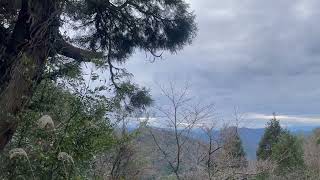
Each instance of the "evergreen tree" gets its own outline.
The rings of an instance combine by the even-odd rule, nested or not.
[[[280,173],[286,172],[286,171],[303,167],[304,163],[303,154],[303,149],[301,140],[297,137],[291,134],[287,131],[286,131],[281,134],[277,143],[273,145],[272,150],[271,159],[275,162],[277,163],[277,172]]]
[[[259,144],[257,155],[258,159],[263,160],[270,160],[276,164],[276,168],[273,174],[277,176],[282,176],[284,174],[290,173],[294,171],[303,170],[298,168],[302,168],[304,164],[302,143],[300,139],[293,135],[288,131],[282,129],[278,120],[275,117],[269,121],[267,127],[266,127],[264,135]],[[263,172],[257,176],[257,179],[271,179],[269,172]],[[298,172],[301,174],[302,172]]]
[[[110,79],[115,88],[119,89],[119,81],[127,72],[114,66],[115,63],[124,63],[137,49],[145,51],[157,58],[162,51],[176,52],[191,42],[196,32],[195,17],[185,0],[75,0],[0,0],[0,115],[0,152],[11,139],[20,124],[16,118],[30,100],[34,92],[34,88],[46,75],[54,79],[74,68],[80,67],[81,63],[90,62],[101,68],[106,68],[110,74]],[[62,32],[73,28],[73,32]],[[49,69],[50,74],[45,73]]]
[[[237,131],[236,134],[233,141],[234,141],[234,144],[233,157],[239,158],[243,158],[247,155],[246,154],[244,150],[242,141],[239,134],[238,133]]]
[[[224,129],[223,129],[221,133],[223,144],[223,150],[228,159],[228,161],[233,161],[232,163],[234,167],[241,167],[246,166],[247,161],[246,160],[245,156],[246,156],[242,143],[242,141],[238,132],[238,128],[236,127],[229,127]]]
[[[282,132],[283,131],[278,120],[277,121],[275,114],[273,118],[267,124],[267,128],[266,126],[264,134],[259,144],[259,146],[256,155],[257,155],[257,159],[265,160],[271,157],[272,152],[272,148],[275,143],[277,143]]]

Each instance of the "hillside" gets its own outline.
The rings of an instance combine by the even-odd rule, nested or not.
[[[155,137],[157,141],[160,146],[169,151],[168,156],[174,156],[173,151],[174,153],[175,147],[175,140],[173,132],[169,131],[165,129],[155,128],[143,128],[135,140],[136,148],[137,148],[138,156],[144,158],[146,162],[150,162],[149,166],[151,170],[148,174],[153,178],[158,177],[167,177],[170,173],[170,167],[163,154],[156,145],[152,136],[150,130]],[[182,150],[181,156],[184,162],[183,164],[188,164],[189,166],[182,167],[182,169],[187,170],[197,163],[198,154],[195,152],[199,152],[202,147],[206,146],[200,140],[187,137],[182,137],[183,141],[185,141],[185,147],[189,147]]]
[[[259,142],[262,136],[263,136],[264,130],[263,128],[256,129],[246,128],[239,128],[239,134],[243,144],[244,149],[246,153],[246,156],[248,160],[256,160],[256,151],[258,147]],[[137,140],[139,143],[141,148],[142,147],[151,147],[155,148],[154,143],[150,134],[146,129],[145,131],[141,132]],[[199,144],[200,142],[205,144],[208,140],[206,136],[202,130],[200,129],[195,129],[191,131],[189,141],[195,141],[191,143]],[[174,143],[174,139],[172,134],[169,130],[157,128],[153,128],[153,133],[158,137],[162,137],[168,142],[165,142],[169,145]],[[297,135],[309,135],[315,127],[294,127],[289,129],[293,133]],[[219,131],[216,131],[217,135],[219,134]]]

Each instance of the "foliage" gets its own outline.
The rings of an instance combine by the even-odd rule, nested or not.
[[[166,50],[175,51],[190,41],[194,34],[195,30],[194,17],[193,13],[188,12],[188,5],[182,0],[153,0],[147,1],[141,0],[119,1],[110,2],[108,1],[95,1],[91,0],[87,1],[82,0],[80,1],[67,1],[64,12],[74,21],[80,21],[80,26],[74,23],[74,27],[78,30],[82,30],[87,27],[92,27],[91,31],[86,35],[77,39],[83,44],[87,44],[93,49],[109,49],[111,46],[112,58],[122,60],[130,55],[136,47],[152,52],[155,50]]]
[[[287,171],[300,168],[304,166],[303,154],[302,141],[297,137],[291,134],[287,131],[283,133],[280,135],[279,140],[272,148],[272,153],[271,157],[273,161],[277,163],[277,172],[282,173],[286,172]]]
[[[147,105],[151,103],[147,89],[140,89],[123,82],[130,74],[124,69],[115,66],[116,63],[120,64],[124,62],[137,50],[148,52],[153,58],[160,57],[164,50],[174,53],[182,49],[185,45],[190,44],[196,33],[195,15],[189,9],[189,5],[183,0],[152,0],[148,1],[142,0],[117,0],[113,1],[105,0],[44,0],[40,1],[30,0],[2,0],[0,4],[0,86],[0,110],[0,150],[3,150],[11,139],[17,128],[16,116],[23,111],[35,92],[35,88],[45,77],[55,81],[67,77],[73,79],[79,78],[83,63],[90,62],[103,71],[107,69],[109,73],[108,79],[110,83],[104,89],[116,89],[117,93],[125,88],[126,96],[130,101],[127,107],[130,112],[137,108],[143,109]]]
[[[162,51],[176,52],[191,42],[195,35],[197,30],[195,22],[195,15],[189,9],[189,5],[183,0],[152,0],[148,1],[140,0],[118,0],[114,1],[102,0],[81,0],[77,1],[65,0],[43,2],[38,2],[30,0],[24,1],[17,0],[17,1],[5,0],[0,2],[1,7],[0,12],[0,36],[1,38],[0,47],[10,44],[12,46],[10,50],[19,49],[13,46],[8,38],[12,34],[26,39],[33,38],[29,33],[38,31],[32,29],[32,21],[42,20],[46,23],[39,24],[48,30],[49,36],[39,37],[41,41],[50,43],[49,49],[50,55],[53,59],[50,63],[54,64],[55,68],[53,74],[57,76],[64,74],[74,75],[79,73],[76,70],[82,62],[92,62],[98,66],[104,68],[110,68],[112,82],[118,80],[126,73],[112,64],[116,62],[122,63],[132,55],[136,49],[142,50],[148,52],[155,57],[161,56]],[[7,67],[0,65],[0,69],[5,71]],[[26,33],[16,33],[19,24],[19,31]],[[72,47],[76,45],[84,49]],[[43,13],[47,16],[41,17]],[[62,32],[58,31],[61,27]],[[21,10],[19,14],[17,10]],[[70,58],[74,60],[70,62]],[[1,53],[0,56],[5,55]]]
[[[113,128],[111,122],[105,115],[112,108],[108,104],[107,100],[93,98],[90,93],[81,96],[73,94],[51,83],[43,82],[37,89],[30,103],[29,108],[24,111],[21,116],[21,123],[8,149],[17,147],[25,149],[31,162],[32,168],[36,177],[43,179],[52,179],[69,178],[77,176],[81,176],[85,177],[90,175],[90,162],[100,153],[106,152],[109,149],[116,143],[113,136]],[[1,172],[8,172],[8,174],[3,174],[1,178],[21,176],[27,178],[31,178],[31,173],[24,161],[17,159],[11,159],[6,156],[1,156]],[[51,116],[54,123],[54,127],[49,129],[43,129],[37,125],[42,114],[47,114]],[[64,157],[72,158],[72,161],[64,162]]]
[[[232,145],[231,150],[230,148],[230,153],[233,159],[234,158],[244,158],[246,154],[245,155],[244,149],[242,143],[242,139],[241,141],[240,137],[238,133],[236,133],[231,143]]]
[[[259,144],[257,152],[257,158],[262,161],[269,161],[273,163],[272,167],[268,167],[266,171],[261,172],[257,177],[257,179],[261,179],[276,178],[270,176],[280,176],[277,178],[288,176],[292,177],[297,175],[293,172],[295,171],[298,172],[299,169],[300,175],[305,174],[303,169],[304,165],[302,140],[297,137],[293,135],[288,131],[281,128],[279,121],[275,117],[269,121],[265,130],[265,132]]]
[[[246,166],[246,162],[247,164],[245,157],[246,155],[243,146],[242,141],[240,138],[237,127],[227,127],[221,130],[221,135],[223,146],[222,146],[224,158],[226,158],[227,163],[234,167],[242,167]]]
[[[232,158],[238,158],[245,157],[245,153],[242,144],[242,142],[239,135],[237,127],[225,127],[225,128],[221,130],[221,136],[223,145],[223,149],[228,152],[228,154],[232,156]]]
[[[277,120],[275,116],[274,117],[274,118],[270,120],[267,124],[267,126],[265,129],[264,135],[259,143],[258,149],[256,155],[257,153],[257,159],[262,160],[266,160],[270,158],[271,157],[273,144],[277,143],[282,132],[283,131],[278,120]]]
[[[145,110],[146,107],[152,105],[153,101],[151,98],[150,91],[145,88],[139,88],[138,85],[133,84],[129,82],[121,83],[118,89],[116,89],[114,100],[117,103],[116,106],[119,110],[121,107],[125,108],[124,111],[129,111],[127,112],[131,113],[135,110]],[[121,102],[125,102],[125,104],[121,104]]]
[[[144,128],[141,125],[136,129],[129,131],[127,125],[123,125],[122,128],[116,129],[115,138],[117,142],[110,151],[107,152],[98,157],[95,161],[95,174],[99,175],[99,177],[107,178],[112,179],[140,179],[147,175],[146,170],[150,168],[150,162],[145,159],[146,154],[143,154],[138,151],[138,147],[136,139],[141,133],[141,128]]]
[[[310,174],[316,176],[314,177],[320,176],[320,152],[320,146],[318,143],[318,142],[320,135],[320,129],[318,128],[316,128],[310,136],[306,137],[305,138],[303,145],[304,153],[304,161],[306,166],[309,171]]]

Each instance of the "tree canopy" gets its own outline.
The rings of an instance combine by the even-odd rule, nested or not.
[[[80,73],[79,68],[82,62],[91,62],[102,68],[108,69],[111,82],[117,90],[121,88],[121,77],[127,74],[124,70],[117,68],[113,63],[123,63],[134,53],[136,49],[148,52],[155,57],[160,57],[163,51],[176,52],[192,41],[196,32],[195,16],[183,0],[63,0],[2,0],[0,4],[0,124],[0,150],[2,150],[10,140],[17,128],[19,119],[15,118],[28,103],[34,91],[34,87],[46,76],[54,80],[63,75],[73,72]]]
[[[278,167],[277,168],[279,174],[296,168],[300,168],[304,166],[303,152],[302,141],[295,136],[286,131],[286,132],[282,133],[279,139],[278,143],[275,144],[272,148],[272,153],[271,157],[273,161],[277,162]]]
[[[258,159],[265,160],[271,157],[273,145],[277,143],[281,134],[283,131],[278,120],[277,120],[275,116],[273,116],[275,117],[268,122],[263,136],[259,143],[258,149],[256,154]]]

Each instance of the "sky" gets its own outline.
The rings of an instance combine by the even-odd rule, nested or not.
[[[179,83],[187,81],[191,84],[191,94],[214,103],[217,112],[221,118],[226,120],[231,119],[235,106],[243,115],[243,126],[250,127],[263,127],[274,111],[279,115],[280,122],[286,126],[316,126],[320,125],[320,33],[319,15],[320,1],[316,0],[223,0],[188,0],[191,9],[196,15],[196,21],[199,29],[197,35],[192,44],[175,54],[164,53],[162,59],[158,59],[154,62],[150,62],[150,57],[142,52],[138,52],[127,61],[126,69],[134,75],[134,80],[139,84],[150,88],[154,100],[162,101],[156,83],[165,84],[168,79],[173,79]]]

